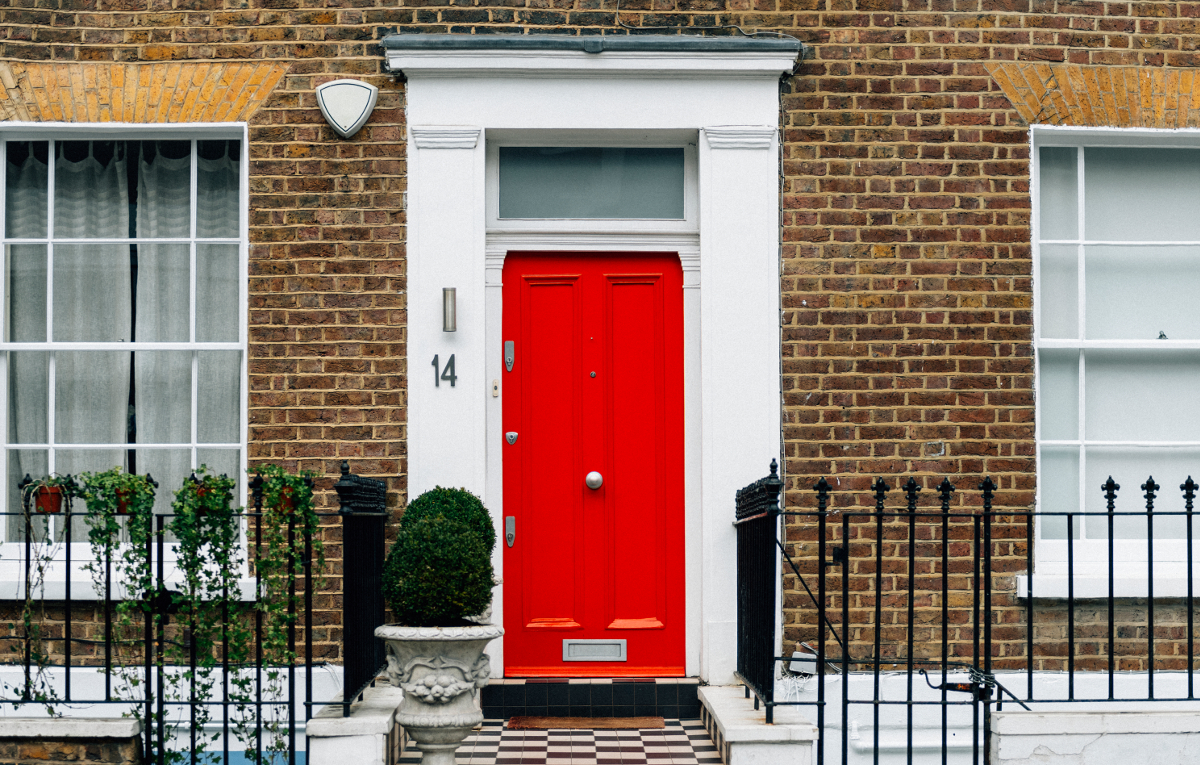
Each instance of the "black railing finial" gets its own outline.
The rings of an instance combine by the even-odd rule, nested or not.
[[[1196,484],[1190,475],[1189,475],[1184,483],[1180,485],[1180,489],[1184,492],[1185,504],[1185,509],[1190,513],[1194,508],[1194,501],[1197,489],[1200,488],[1200,485]]]
[[[1121,489],[1120,485],[1115,482],[1111,475],[1101,487],[1105,494],[1107,508],[1110,515],[1115,511],[1115,501],[1117,492]]]
[[[985,476],[984,480],[980,483],[979,488],[982,492],[983,506],[983,512],[987,513],[991,511],[995,492],[998,487],[993,481],[990,476]]]
[[[813,487],[817,494],[817,498],[818,512],[825,512],[828,506],[828,500],[832,487],[828,482],[825,477],[821,477],[817,483]]]
[[[945,477],[938,488],[943,513],[948,514],[952,495],[955,490],[954,485]]]
[[[251,489],[254,506],[256,512],[261,512],[263,504],[264,480],[260,472],[258,473],[250,480],[249,485]]]
[[[882,477],[879,477],[872,486],[875,496],[877,510],[882,511],[887,492],[892,488],[886,483]]]
[[[1160,485],[1156,483],[1151,474],[1148,478],[1146,483],[1142,484],[1140,488],[1145,492],[1146,506],[1147,513],[1152,513],[1154,508],[1154,501],[1156,496],[1156,492],[1161,489]]]
[[[777,477],[778,473],[778,465],[777,461],[774,457],[770,464],[770,477]]]
[[[903,488],[906,495],[907,505],[907,509],[909,513],[915,512],[917,501],[917,496],[921,490],[920,485],[916,482],[914,478],[910,476]]]

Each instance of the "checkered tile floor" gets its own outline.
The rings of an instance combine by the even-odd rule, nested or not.
[[[664,729],[624,730],[507,730],[502,720],[486,720],[482,729],[469,736],[456,753],[457,765],[721,765],[719,753],[699,720],[667,720]],[[420,761],[420,752],[411,747],[399,761],[400,765],[417,765]]]

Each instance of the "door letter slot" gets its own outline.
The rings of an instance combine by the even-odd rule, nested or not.
[[[512,371],[515,359],[515,346],[514,341],[504,341],[504,363],[508,372]]]
[[[513,546],[515,538],[515,516],[507,516],[505,519],[505,536],[507,547],[511,548]]]
[[[627,661],[627,641],[623,639],[563,639],[563,661]]]

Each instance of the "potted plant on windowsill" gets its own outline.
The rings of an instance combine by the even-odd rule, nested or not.
[[[30,504],[34,512],[38,514],[61,514],[64,497],[72,496],[74,485],[71,476],[63,476],[51,475],[34,480],[27,474],[18,485],[23,494],[23,501]]]
[[[479,499],[463,489],[446,489],[438,487],[411,501],[400,523],[397,538],[386,560],[383,579],[384,596],[398,623],[379,627],[374,634],[387,642],[387,678],[405,694],[396,720],[420,746],[423,765],[454,765],[454,751],[483,716],[474,699],[490,675],[489,658],[482,653],[487,643],[503,634],[501,627],[484,623],[495,585],[491,559],[496,540],[491,518]]]

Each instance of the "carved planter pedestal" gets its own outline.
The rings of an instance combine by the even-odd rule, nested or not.
[[[486,685],[490,674],[489,658],[482,653],[487,643],[503,634],[503,629],[494,625],[443,628],[384,625],[376,629],[375,635],[386,642],[388,678],[393,685],[402,689],[404,696],[396,721],[420,747],[423,765],[454,765],[456,749],[475,726],[482,722],[483,715],[476,701],[478,690]]]

